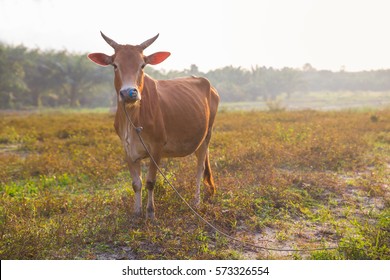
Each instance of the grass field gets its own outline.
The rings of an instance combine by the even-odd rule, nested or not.
[[[202,204],[199,211],[208,221],[232,236],[264,246],[287,249],[316,248],[335,246],[336,250],[308,252],[273,252],[244,247],[221,236],[194,216],[169,187],[158,177],[156,192],[157,221],[153,223],[132,216],[133,194],[130,177],[125,165],[121,144],[113,129],[113,115],[106,113],[49,112],[45,113],[2,113],[0,119],[0,259],[308,259],[390,259],[390,110],[325,112],[307,111],[283,112],[220,112],[217,118],[210,153],[218,194],[210,201]],[[195,157],[165,160],[161,166],[185,198],[191,202],[194,195]]]
[[[374,92],[370,91],[366,92],[357,92],[341,91],[331,92],[321,91],[319,92],[301,92],[291,93],[289,97],[285,94],[278,96],[274,101],[265,101],[231,102],[233,103],[226,102],[222,103],[220,107],[224,111],[247,110],[304,110],[313,109],[322,111],[337,110],[347,110],[351,109],[358,110],[365,110],[375,108],[389,108],[390,104],[390,92]]]

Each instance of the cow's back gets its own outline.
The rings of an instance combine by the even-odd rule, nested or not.
[[[210,127],[210,116],[213,122],[218,104],[218,99],[215,105],[215,93],[212,89],[208,80],[203,78],[191,77],[186,78],[181,78],[170,80],[161,80],[157,82],[157,90],[159,95],[161,112],[163,117],[165,130],[167,138],[167,142],[163,151],[163,156],[167,157],[174,156],[185,156],[194,152],[199,146],[205,138]]]

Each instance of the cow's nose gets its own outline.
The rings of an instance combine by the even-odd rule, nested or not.
[[[135,88],[128,88],[126,89],[120,90],[120,95],[124,98],[128,97],[129,98],[133,99],[137,98],[138,94],[138,90]]]

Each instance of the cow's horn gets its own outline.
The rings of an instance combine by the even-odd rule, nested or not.
[[[150,46],[158,37],[160,35],[158,34],[152,38],[147,40],[141,44],[139,45],[143,50]]]
[[[108,37],[101,32],[100,31],[102,38],[103,36],[103,38],[109,45],[115,49],[120,45],[113,40]]]

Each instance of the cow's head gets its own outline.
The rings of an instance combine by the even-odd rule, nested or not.
[[[115,86],[117,93],[119,102],[134,103],[139,100],[141,100],[141,93],[143,89],[144,79],[144,67],[148,64],[154,65],[160,63],[166,59],[170,54],[169,52],[158,52],[148,56],[143,55],[143,50],[149,46],[157,39],[159,34],[139,45],[121,45],[106,36],[101,32],[103,38],[115,51],[114,55],[110,56],[102,53],[92,53],[88,55],[88,58],[99,65],[104,66],[112,65],[115,72]]]

